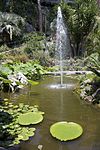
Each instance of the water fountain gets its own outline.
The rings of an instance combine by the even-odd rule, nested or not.
[[[60,85],[58,86],[62,87],[65,87],[66,85],[64,84],[63,77],[63,70],[64,64],[63,62],[66,57],[67,51],[70,49],[68,36],[67,32],[67,28],[65,27],[63,19],[61,9],[59,5],[57,15],[56,29],[57,27],[56,32],[56,41],[55,56],[55,62],[56,62],[55,64],[59,65],[60,77]]]

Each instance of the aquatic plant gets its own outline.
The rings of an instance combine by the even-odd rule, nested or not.
[[[21,116],[23,119],[23,115],[25,117],[29,117],[28,115],[31,115],[31,117],[35,117],[33,118],[30,118],[30,122],[32,119],[32,123],[35,122],[35,124],[39,123],[40,119],[41,121],[43,120],[43,116],[44,112],[39,111],[37,105],[33,106],[25,105],[22,103],[17,104],[19,105],[14,105],[11,103],[9,103],[8,99],[0,99],[0,131],[0,145],[4,147],[7,147],[15,145],[20,143],[20,141],[24,141],[28,140],[32,135],[33,137],[35,133],[34,133],[36,129],[34,127],[30,127],[28,122],[27,125],[29,126],[22,126],[27,124],[23,123],[19,123]],[[25,122],[27,119],[29,122],[28,118],[25,118]],[[27,115],[25,114],[29,114]],[[31,121],[30,123],[31,125]]]
[[[43,119],[43,117],[40,113],[36,112],[30,112],[23,114],[18,117],[18,120],[19,124],[24,125],[36,124],[42,121]]]
[[[72,140],[77,138],[83,133],[83,129],[82,128],[79,124],[72,122],[68,122],[62,121],[64,122],[58,122],[54,124],[50,127],[50,131],[51,135],[59,140],[64,141]]]

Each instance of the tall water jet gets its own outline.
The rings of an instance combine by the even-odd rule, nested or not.
[[[61,76],[60,81],[60,86],[61,86],[65,85],[63,83],[63,66],[64,66],[63,62],[65,59],[67,54],[67,50],[68,50],[70,49],[68,36],[67,32],[67,28],[65,27],[63,19],[61,9],[59,5],[57,15],[56,30],[56,42],[55,55],[56,61],[60,68],[59,67],[60,71],[60,78]],[[59,61],[59,65],[58,63]]]

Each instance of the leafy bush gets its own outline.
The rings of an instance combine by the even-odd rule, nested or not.
[[[100,56],[100,17],[98,16],[96,16],[96,21],[95,25],[93,29],[87,38],[86,45],[86,50],[88,55],[92,54],[93,53],[97,53],[95,52],[99,53]]]
[[[6,46],[8,45],[2,45],[0,48],[0,53],[3,52],[8,51],[10,49]]]
[[[28,63],[23,64],[25,63],[21,63],[11,64],[12,63],[1,65],[0,68],[0,89],[6,90],[7,91],[11,89],[11,91],[13,91],[17,89],[17,85],[19,86],[25,84],[29,83],[28,82],[33,85],[37,83],[34,82],[29,80],[37,80],[41,79],[44,73],[46,73],[46,72],[42,66],[38,63],[30,62],[26,62]],[[26,82],[23,82],[24,81]]]
[[[24,35],[23,40],[23,43],[24,41],[27,45],[27,47],[25,51],[29,53],[29,49],[32,53],[32,51],[44,50],[45,48],[45,42],[44,44],[45,40],[44,42],[45,38],[43,35],[35,33],[31,33]]]
[[[27,78],[32,80],[36,80],[40,79],[45,72],[45,71],[41,65],[38,64],[40,63],[35,63],[31,61],[24,64],[25,63],[17,63],[14,65],[10,65],[10,66],[14,71],[14,73],[16,73],[20,72],[24,74]]]

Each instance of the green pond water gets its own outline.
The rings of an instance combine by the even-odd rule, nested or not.
[[[45,79],[41,81],[39,85],[34,86],[26,87],[18,93],[13,94],[1,93],[1,97],[6,98],[10,98],[13,103],[17,104],[20,102],[22,102],[26,104],[34,105],[38,105],[40,110],[45,112],[44,119],[40,124],[34,126],[37,128],[35,136],[33,137],[28,141],[20,144],[20,145],[17,150],[38,150],[38,145],[43,145],[43,149],[42,150],[90,150],[100,150],[100,110],[82,101],[73,91],[74,88],[77,83],[78,82],[73,79],[68,78],[64,78],[64,83],[66,84],[66,88],[56,88],[55,84],[59,84],[60,77],[46,77]],[[82,135],[78,138],[72,141],[62,142],[58,140],[57,140],[50,135],[49,129],[52,124],[59,121],[62,121],[75,122],[81,125],[82,126],[84,131]]]

